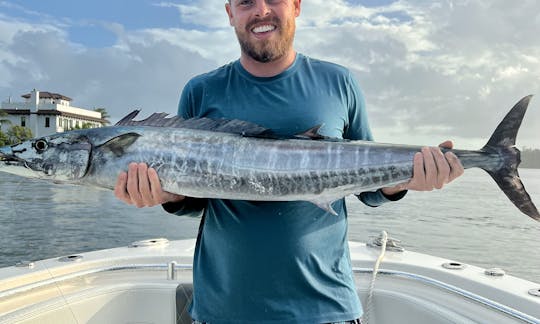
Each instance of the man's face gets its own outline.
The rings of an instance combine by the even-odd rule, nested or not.
[[[277,60],[292,50],[295,30],[295,20],[300,12],[300,4],[301,0],[232,0],[226,4],[226,9],[229,16],[231,26],[234,27],[243,53],[259,62],[265,63]]]

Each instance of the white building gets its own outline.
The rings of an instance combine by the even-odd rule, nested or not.
[[[101,127],[105,124],[100,112],[70,106],[72,99],[57,93],[41,92],[34,89],[31,93],[20,96],[26,100],[23,102],[11,102],[11,99],[6,102],[2,102],[1,109],[8,115],[1,118],[9,120],[11,124],[6,124],[0,125],[0,130],[5,132],[10,127],[14,125],[18,125],[30,128],[34,137],[40,137],[77,128],[88,127],[94,128]]]

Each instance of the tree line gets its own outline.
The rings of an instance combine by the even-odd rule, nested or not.
[[[521,158],[522,162],[520,165],[521,168],[540,168],[540,149],[525,148],[521,150]]]
[[[0,147],[2,146],[15,144],[22,141],[29,139],[33,137],[32,133],[30,129],[25,127],[16,125],[11,125],[5,133],[0,130]],[[4,118],[8,116],[5,112],[0,110],[0,125],[11,124],[9,120]]]

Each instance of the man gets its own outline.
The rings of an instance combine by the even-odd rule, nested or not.
[[[363,312],[353,282],[347,242],[347,214],[344,199],[332,204],[339,216],[334,216],[308,202],[257,202],[194,198],[175,195],[162,191],[156,171],[143,164],[131,163],[127,173],[120,174],[115,191],[117,197],[138,207],[162,204],[165,210],[179,215],[204,210],[202,225],[194,257],[194,297],[190,312],[195,321],[203,323],[357,323]],[[296,20],[301,10],[301,0],[231,0],[224,5],[231,24],[234,28],[241,47],[240,59],[211,72],[193,78],[183,89],[178,114],[185,118],[200,117],[242,119],[257,123],[284,135],[293,135],[319,124],[324,124],[321,132],[331,137],[372,140],[362,97],[355,80],[347,69],[337,65],[312,59],[296,52],[293,47]],[[463,173],[463,167],[453,153],[443,155],[439,148],[424,148],[414,158],[414,177],[408,183],[361,194],[359,198],[368,205],[377,206],[388,201],[401,199],[407,190],[431,190],[442,187]],[[441,146],[452,147],[451,142],[444,142]]]

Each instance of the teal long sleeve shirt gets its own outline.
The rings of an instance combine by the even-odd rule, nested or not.
[[[180,215],[203,211],[205,221],[198,239],[194,256],[194,296],[190,311],[193,319],[213,324],[226,323],[324,323],[351,320],[362,316],[362,310],[353,279],[347,241],[347,207],[343,198],[331,205],[338,215],[332,215],[309,202],[272,202],[187,198],[180,204],[165,204],[165,209]],[[323,125],[319,133],[330,137],[357,140],[372,140],[364,100],[356,81],[349,71],[344,67],[298,54],[292,66],[277,76],[266,78],[256,77],[250,74],[236,61],[190,80],[182,92],[178,113],[183,118],[203,117],[247,120],[268,128],[278,134],[289,136],[300,133],[316,125]],[[359,198],[368,206],[377,206],[390,200],[397,200],[403,195],[387,198],[380,190],[361,194]]]

